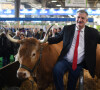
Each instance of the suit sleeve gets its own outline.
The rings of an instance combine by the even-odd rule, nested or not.
[[[54,44],[58,43],[63,40],[63,38],[64,28],[61,32],[54,37],[49,37],[48,40],[49,45],[50,44]]]
[[[98,32],[98,36],[97,34],[98,38],[98,39],[97,43],[100,44],[100,32]]]

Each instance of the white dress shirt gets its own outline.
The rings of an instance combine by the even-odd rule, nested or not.
[[[84,52],[85,54],[84,49],[84,29],[86,28],[83,28],[80,32],[79,40],[78,53],[78,57],[77,64],[80,64],[82,61],[84,57]],[[72,64],[73,60],[74,50],[75,48],[76,40],[78,32],[77,30],[79,29],[75,28],[75,31],[73,39],[72,44],[67,54],[64,58],[65,58],[69,61],[67,62],[71,62]]]

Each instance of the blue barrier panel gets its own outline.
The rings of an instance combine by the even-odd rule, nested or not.
[[[75,21],[75,18],[0,18],[0,21]],[[93,22],[94,21],[93,18],[88,18],[88,22]]]

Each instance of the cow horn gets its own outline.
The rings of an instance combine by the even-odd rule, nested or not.
[[[9,34],[9,32],[7,32],[6,36],[9,40],[13,42],[18,43],[19,40],[12,38]]]
[[[48,33],[49,35],[50,29],[51,29],[53,25],[47,30],[47,32],[42,40],[40,40],[40,43],[44,43],[47,42],[48,38]]]

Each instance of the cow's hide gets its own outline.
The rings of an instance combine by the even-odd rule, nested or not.
[[[21,85],[20,90],[37,90],[37,84],[34,82],[33,86],[31,81],[27,79],[27,80],[24,81]]]
[[[97,45],[96,54],[96,68],[95,72],[97,77],[100,79],[100,44]]]

